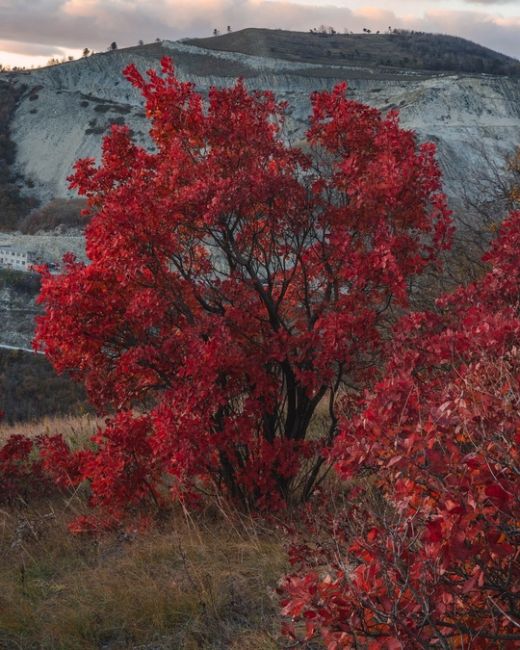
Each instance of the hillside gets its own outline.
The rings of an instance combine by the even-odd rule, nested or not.
[[[16,146],[14,142],[14,137],[10,131],[10,125],[17,106],[27,88],[22,84],[14,84],[10,83],[0,75],[0,230],[4,228],[9,229],[16,227],[23,217],[35,206],[36,202],[21,192],[20,185],[22,180],[16,172],[13,165],[16,158]]]
[[[167,54],[173,57],[180,80],[192,80],[204,95],[212,85],[223,86],[231,84],[237,76],[243,76],[249,88],[268,89],[289,103],[288,132],[291,138],[300,138],[305,131],[309,110],[309,96],[313,91],[330,89],[339,81],[347,80],[352,97],[382,109],[399,108],[403,126],[416,130],[420,139],[436,141],[448,192],[456,197],[459,186],[481,169],[482,158],[474,147],[484,147],[490,159],[500,163],[518,140],[520,129],[520,79],[515,77],[423,71],[355,65],[323,65],[318,58],[310,62],[209,49],[178,42],[164,42],[109,52],[64,64],[23,73],[13,73],[1,75],[19,94],[8,128],[14,154],[11,176],[25,179],[26,193],[44,204],[56,198],[71,197],[66,181],[77,158],[99,155],[102,138],[112,124],[128,124],[137,142],[146,146],[148,142],[146,122],[141,97],[122,77],[122,68],[134,61],[141,70],[157,67],[160,57]],[[219,43],[252,42],[247,35],[259,31],[263,38],[268,30],[245,30],[238,33],[210,39],[214,45]],[[319,43],[335,38],[308,34],[294,34],[295,39],[300,38]],[[268,32],[269,39],[291,32]],[[257,54],[265,54],[265,48],[259,42]],[[390,40],[393,36],[379,35]]]
[[[186,43],[208,49],[231,52],[325,65],[364,65],[382,68],[396,68],[437,72],[486,73],[499,75],[520,76],[520,62],[514,59],[462,38],[445,35],[395,30],[390,33],[338,34],[317,31],[310,33],[250,28],[210,38],[185,40]]]
[[[485,147],[490,159],[498,161],[517,142],[520,123],[520,62],[459,38],[403,32],[387,34],[322,34],[260,29],[247,29],[217,37],[179,42],[164,41],[99,54],[71,62],[22,73],[0,73],[0,88],[3,108],[0,114],[0,231],[15,228],[38,200],[43,205],[56,198],[70,197],[66,179],[78,157],[99,156],[102,137],[113,124],[129,124],[138,143],[147,145],[147,128],[141,98],[122,77],[122,68],[134,61],[141,70],[156,67],[162,55],[173,57],[180,79],[194,81],[204,95],[211,85],[228,85],[240,75],[250,88],[269,89],[290,103],[289,135],[300,137],[306,128],[310,92],[329,89],[339,81],[347,80],[352,97],[386,110],[399,107],[403,125],[416,130],[420,138],[437,141],[448,193],[456,194],[455,187],[480,167],[474,144]],[[23,198],[18,191],[20,184],[25,191]],[[496,73],[482,75],[478,71]]]
[[[485,186],[480,182],[490,165],[500,170],[508,153],[520,142],[520,77],[462,72],[432,71],[368,64],[351,57],[341,62],[323,53],[335,43],[364,43],[375,62],[378,44],[391,43],[398,58],[401,35],[338,35],[328,36],[264,30],[247,30],[190,43],[165,41],[108,52],[59,65],[23,72],[0,73],[0,90],[7,99],[0,117],[0,232],[16,229],[29,234],[17,235],[11,242],[21,250],[35,250],[52,260],[65,248],[73,248],[81,257],[82,245],[61,232],[69,227],[77,227],[79,204],[66,205],[58,199],[74,199],[66,181],[77,158],[100,156],[102,139],[113,124],[128,124],[138,145],[150,146],[141,96],[122,78],[122,70],[132,62],[141,70],[156,68],[162,55],[172,56],[180,79],[194,82],[204,97],[212,86],[230,86],[239,75],[250,89],[267,89],[288,103],[287,136],[297,143],[302,138],[308,123],[310,93],[316,90],[329,90],[338,82],[347,80],[350,97],[384,110],[398,108],[402,126],[416,131],[420,140],[435,141],[444,177],[444,185],[455,210],[463,189]],[[0,342],[28,347],[27,330],[19,333],[10,329],[0,335]],[[513,61],[472,44],[467,44],[496,61]],[[35,236],[38,230],[58,227],[56,231],[45,238]],[[27,214],[36,203],[41,207],[28,219]],[[467,41],[445,37],[453,46]],[[470,59],[462,60],[467,69]],[[226,51],[232,47],[242,51]]]

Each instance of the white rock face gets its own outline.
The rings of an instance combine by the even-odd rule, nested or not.
[[[204,95],[211,86],[229,86],[240,74],[250,88],[270,90],[289,103],[288,134],[296,141],[304,135],[309,111],[309,96],[312,91],[330,89],[338,82],[347,80],[352,97],[382,109],[399,108],[402,126],[415,130],[421,140],[432,140],[437,143],[439,159],[444,172],[445,188],[451,199],[460,195],[460,187],[485,174],[484,151],[488,160],[500,167],[506,154],[520,143],[520,80],[482,75],[427,75],[410,71],[386,74],[370,68],[322,66],[208,50],[184,44],[164,41],[161,45],[112,52],[54,67],[12,76],[28,86],[10,128],[17,146],[17,169],[34,184],[32,190],[44,203],[54,198],[72,196],[67,181],[76,160],[85,157],[99,158],[103,135],[113,121],[126,123],[133,131],[137,143],[150,147],[142,98],[122,76],[122,70],[133,61],[141,71],[157,67],[160,54],[169,53],[174,60],[180,79],[193,81]],[[0,332],[0,344],[29,346],[35,309],[33,300],[5,288],[0,294],[0,314],[3,325]],[[84,241],[80,234],[30,236],[1,234],[0,239],[22,250],[33,250],[49,261],[56,261],[69,249],[80,258],[84,258]]]
[[[520,140],[520,80],[482,75],[426,75],[410,71],[389,75],[373,69],[358,67],[320,66],[204,49],[184,44],[164,41],[161,50],[172,54],[180,79],[193,81],[204,94],[212,85],[223,86],[231,84],[237,75],[242,75],[250,88],[269,89],[290,104],[289,127],[295,137],[303,135],[309,110],[309,94],[314,90],[331,89],[337,81],[347,80],[352,97],[385,110],[396,106],[400,111],[402,125],[416,131],[421,140],[433,140],[438,144],[440,161],[445,175],[446,192],[455,197],[461,184],[482,172],[482,148],[498,165]],[[128,123],[138,144],[149,145],[141,97],[122,76],[123,67],[134,61],[141,70],[158,67],[158,53],[145,47],[112,52],[19,76],[19,80],[30,87],[19,106],[12,124],[12,131],[17,147],[17,163],[19,171],[34,183],[34,191],[42,201],[71,195],[67,181],[75,161],[83,157],[99,157],[102,136],[113,120]]]
[[[0,246],[7,245],[20,252],[34,252],[39,259],[43,259],[46,262],[60,262],[65,253],[72,252],[79,261],[86,261],[84,238],[80,232],[74,234],[68,232],[65,234],[44,234],[28,235],[17,233],[0,233]]]
[[[9,346],[16,348],[23,347],[29,350],[34,332],[35,320],[35,316],[41,311],[35,303],[34,295],[18,290],[13,287],[2,287],[0,290],[0,320],[1,324],[0,333],[0,347]]]

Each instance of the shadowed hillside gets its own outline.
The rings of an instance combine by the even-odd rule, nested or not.
[[[71,380],[65,375],[58,376],[47,359],[42,356],[21,351],[0,349],[0,412],[3,412],[6,422],[10,423],[38,419],[44,416],[85,413],[89,409],[83,388]]]
[[[17,104],[26,89],[23,85],[16,86],[3,79],[0,79],[0,229],[7,230],[15,228],[20,218],[26,215],[31,208],[35,206],[36,201],[23,195],[20,189],[20,179],[18,174],[12,170],[16,157],[16,146],[10,132],[10,121],[16,109]]]
[[[364,65],[403,68],[407,69],[520,76],[520,62],[514,59],[464,39],[452,36],[400,30],[382,34],[331,34],[318,32],[310,33],[250,28],[210,38],[185,40],[186,43],[204,48],[325,65]]]

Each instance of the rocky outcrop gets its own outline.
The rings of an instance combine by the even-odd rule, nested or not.
[[[359,66],[325,66],[201,49],[193,46],[165,41],[160,44],[112,52],[18,76],[18,82],[29,86],[17,108],[11,130],[17,147],[16,164],[20,173],[34,185],[33,192],[43,201],[68,194],[67,178],[76,159],[87,156],[98,157],[103,134],[114,123],[128,123],[137,142],[147,145],[147,126],[140,97],[122,76],[121,72],[128,63],[135,62],[141,70],[157,66],[159,57],[167,53],[174,58],[180,78],[192,80],[204,93],[213,85],[230,85],[236,76],[243,76],[250,88],[269,89],[290,103],[289,131],[293,136],[304,133],[309,109],[309,95],[313,90],[328,89],[339,81],[347,80],[353,97],[382,109],[399,108],[403,125],[416,131],[421,139],[434,140],[438,145],[448,193],[455,196],[461,182],[478,174],[482,165],[481,150],[485,149],[488,157],[500,164],[504,157],[520,140],[520,79],[482,75],[427,74],[410,71],[385,71]]]

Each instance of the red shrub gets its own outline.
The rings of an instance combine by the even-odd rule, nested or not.
[[[41,467],[39,462],[33,458],[33,441],[21,435],[12,435],[0,449],[0,503],[12,503],[19,499],[26,500],[37,488],[42,479]]]
[[[55,435],[53,436],[41,436],[36,439],[36,443],[42,470],[54,485],[62,489],[68,489],[75,488],[83,480],[82,465],[84,459],[88,452],[84,451],[79,451],[73,452],[61,435]]]
[[[103,506],[106,511],[116,517],[127,508],[152,501],[156,506],[160,505],[160,497],[155,487],[159,480],[162,467],[154,457],[149,441],[150,421],[148,417],[137,418],[128,413],[121,412],[104,430],[100,431],[92,439],[96,446],[94,450],[84,453],[81,464],[83,477],[90,481],[91,496],[90,501],[92,506]]]
[[[307,637],[320,633],[330,648],[517,648],[520,643],[520,313],[520,213],[512,213],[487,259],[493,269],[479,282],[439,301],[440,313],[411,315],[399,323],[392,360],[385,378],[367,398],[362,416],[345,423],[335,448],[339,474],[353,482],[350,507],[334,523],[335,554],[329,553],[320,571],[308,570],[310,556],[304,557],[299,570],[285,581],[284,614],[296,620],[307,620]],[[371,478],[360,478],[369,471]]]
[[[410,277],[421,272],[444,246],[450,226],[432,145],[417,146],[414,134],[399,128],[395,112],[384,117],[376,110],[346,98],[344,86],[313,95],[308,141],[318,155],[311,157],[285,143],[283,133],[285,107],[269,93],[249,93],[241,82],[228,89],[211,89],[207,109],[191,84],[177,81],[170,60],[162,60],[162,75],[151,71],[146,82],[132,65],[125,75],[144,95],[156,150],[152,154],[132,143],[127,128],[114,128],[104,142],[100,168],[90,159],[78,162],[71,186],[87,197],[94,215],[86,231],[88,266],[69,259],[65,272],[55,277],[44,273],[40,298],[46,314],[38,320],[37,342],[58,370],[68,370],[85,384],[94,403],[102,410],[120,413],[99,438],[99,454],[87,463],[96,503],[134,503],[160,492],[159,476],[178,494],[191,497],[200,485],[225,492],[244,506],[275,507],[295,496],[308,496],[324,462],[317,451],[329,445],[337,432],[335,416],[320,442],[307,443],[310,422],[318,404],[327,395],[334,412],[336,392],[344,376],[363,386],[372,383],[381,351],[381,330],[393,301],[405,308]],[[294,481],[304,464],[307,469],[305,480]],[[132,420],[131,408],[148,415]]]
[[[83,452],[73,453],[60,435],[50,436],[41,436],[31,439],[21,435],[11,435],[0,449],[0,503],[12,504],[20,501],[26,503],[32,498],[44,496],[52,492],[54,488],[67,489],[73,487],[81,481],[80,463]]]

